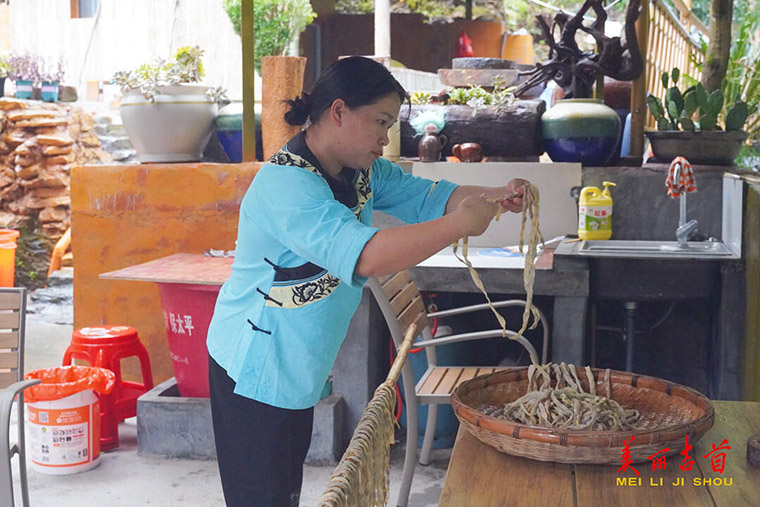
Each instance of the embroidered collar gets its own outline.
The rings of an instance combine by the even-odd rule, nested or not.
[[[305,133],[301,132],[292,138],[285,146],[270,157],[269,162],[276,165],[291,166],[299,167],[312,172],[323,178],[330,187],[336,200],[345,205],[360,219],[362,209],[373,193],[369,184],[371,177],[371,167],[367,169],[359,169],[343,168],[340,174],[341,180],[334,179],[326,173],[317,159],[308,147],[305,141]]]

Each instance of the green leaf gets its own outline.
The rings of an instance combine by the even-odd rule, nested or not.
[[[737,101],[734,105],[727,113],[725,121],[725,126],[727,131],[736,131],[741,130],[749,114],[749,110],[746,103],[742,101]]]
[[[649,109],[653,116],[657,119],[664,118],[665,112],[662,103],[658,97],[652,95],[648,95],[646,99]]]
[[[679,79],[680,75],[680,70],[676,67],[672,69],[671,74],[672,80],[674,85],[676,85]]]
[[[687,116],[691,117],[698,108],[698,102],[696,94],[694,90],[690,92],[687,91],[684,95],[684,111]]]
[[[700,131],[708,131],[715,130],[717,123],[717,115],[709,113],[702,113],[700,116]]]
[[[708,106],[708,96],[706,91],[700,82],[696,86],[696,94],[698,103],[701,110],[706,110]]]
[[[684,100],[679,89],[675,86],[668,89],[666,93],[666,100],[669,113],[671,110],[671,103],[674,104],[677,112],[672,117],[676,118],[680,117],[681,112],[684,108]]]
[[[679,119],[681,125],[684,131],[693,131],[695,130],[695,126],[689,115],[686,114],[686,111],[684,111]]]
[[[713,115],[717,117],[722,109],[723,105],[723,95],[721,89],[716,89],[708,96],[706,112]]]
[[[673,130],[671,122],[668,120],[663,116],[658,118],[657,117],[657,122],[658,130],[663,131]]]
[[[662,83],[664,88],[667,89],[669,84],[668,82],[669,80],[669,76],[667,72],[663,72],[662,76],[661,77]]]
[[[667,106],[668,114],[671,120],[675,124],[680,116],[680,111],[677,107],[676,103],[672,101],[669,101]]]

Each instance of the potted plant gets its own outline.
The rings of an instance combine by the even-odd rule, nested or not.
[[[722,89],[717,89],[708,94],[700,82],[682,92],[678,86],[680,71],[675,67],[670,74],[663,73],[662,82],[666,91],[664,103],[657,97],[650,95],[646,98],[649,110],[657,121],[658,130],[644,133],[650,140],[655,157],[662,162],[668,162],[678,156],[683,156],[693,164],[732,165],[748,135],[742,129],[747,119],[753,112],[739,95],[734,96],[731,104],[726,104]],[[725,105],[726,112],[722,125],[718,124]]]
[[[40,74],[41,86],[41,100],[48,102],[57,102],[59,95],[59,90],[60,84],[63,80],[65,74],[62,60],[59,60],[55,70],[50,70],[44,66]]]
[[[283,56],[288,54],[289,47],[292,43],[316,17],[309,0],[254,0],[254,28],[255,44],[254,67],[257,72],[261,73],[262,58],[266,56]],[[225,9],[236,33],[240,36],[241,10],[241,0],[224,0]]]
[[[559,10],[551,21],[537,15],[543,39],[549,48],[549,59],[537,64],[533,70],[521,74],[528,77],[514,91],[517,96],[539,83],[554,80],[564,93],[564,99],[556,102],[542,117],[542,137],[546,151],[553,161],[580,162],[585,165],[604,166],[614,159],[622,124],[617,113],[598,99],[592,98],[594,86],[600,76],[607,76],[620,81],[632,81],[640,75],[644,68],[644,60],[638,45],[635,23],[640,14],[640,0],[629,0],[621,36],[608,37],[604,30],[607,14],[602,0],[586,0],[573,16]],[[596,43],[596,50],[580,47],[580,32],[590,35]],[[596,19],[590,24],[585,23],[592,11]]]
[[[253,18],[255,43],[254,68],[262,77],[262,110],[261,114],[263,154],[266,158],[279,148],[298,131],[298,127],[293,127],[286,124],[282,118],[287,109],[284,100],[291,99],[302,93],[306,58],[288,55],[291,45],[316,17],[309,0],[253,0]],[[232,120],[232,116],[242,118],[242,106],[238,104],[230,104],[230,110],[223,112],[225,117],[224,123],[218,125],[218,132],[224,132],[225,140],[220,138],[226,151],[230,146],[228,154],[231,160],[238,160],[237,152],[232,150],[233,144],[225,141],[235,137],[234,133],[238,125],[242,126],[242,121]],[[241,22],[241,0],[224,0],[224,6],[236,33],[240,36]]]
[[[120,104],[120,111],[125,129],[142,163],[199,161],[213,131],[213,124],[218,111],[218,102],[225,99],[225,91],[219,87],[210,87],[199,83],[204,74],[202,60],[203,50],[197,47],[181,47],[170,61],[160,60],[152,64],[144,64],[132,71],[119,71],[113,77],[112,82],[122,87],[123,97]]]
[[[419,134],[413,127],[416,118],[431,114],[438,114],[444,117],[442,152],[444,158],[452,153],[452,146],[464,143],[479,143],[487,160],[507,159],[512,160],[537,160],[543,151],[540,132],[541,116],[546,108],[542,100],[516,100],[512,89],[499,80],[495,80],[489,88],[474,86],[455,88],[438,95],[431,95],[422,91],[411,94],[410,106],[403,105],[400,115],[400,150],[402,156],[411,157],[418,155]]]
[[[16,54],[12,54],[7,62],[8,68],[8,77],[15,82],[16,94],[16,98],[27,99],[31,99],[33,94],[34,87],[40,82],[40,59],[37,55],[27,54],[20,55]]]

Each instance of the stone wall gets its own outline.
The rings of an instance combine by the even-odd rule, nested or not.
[[[0,227],[17,228],[36,223],[40,232],[54,243],[70,226],[70,173],[72,165],[95,164],[110,162],[112,157],[101,147],[101,142],[95,132],[92,116],[74,105],[22,100],[5,97],[0,99]]]

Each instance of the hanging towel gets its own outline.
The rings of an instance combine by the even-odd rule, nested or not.
[[[666,181],[667,195],[672,198],[680,197],[682,193],[693,192],[697,190],[696,183],[691,165],[684,157],[678,156],[671,163]],[[679,174],[676,181],[676,173]]]

